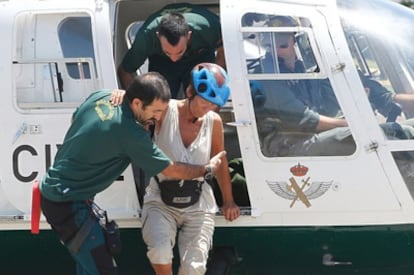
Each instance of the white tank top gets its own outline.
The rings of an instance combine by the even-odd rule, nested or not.
[[[210,159],[213,127],[213,113],[209,112],[203,117],[202,124],[197,136],[191,144],[187,147],[184,146],[179,129],[179,115],[177,105],[177,100],[171,99],[169,103],[169,106],[160,129],[158,134],[157,132],[154,137],[155,142],[164,153],[173,161],[202,165],[208,163]],[[211,186],[205,181],[202,188],[203,190],[200,199],[197,203],[184,209],[187,211],[195,209],[195,211],[200,210],[211,213],[214,213],[218,211]],[[144,202],[155,201],[161,201],[159,188],[154,178],[151,178],[149,186],[147,188]],[[158,176],[161,180],[167,178],[160,173]]]

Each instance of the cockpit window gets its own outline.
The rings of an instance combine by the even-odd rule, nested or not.
[[[308,18],[271,14],[246,13],[242,19],[243,44],[245,55],[247,74],[249,81],[256,121],[257,131],[262,154],[267,157],[337,156],[344,156],[353,154],[356,149],[355,143],[342,111],[322,63],[316,42],[314,38],[311,22]],[[332,119],[338,122],[337,126],[341,127],[324,128],[323,124],[326,118]]]
[[[246,58],[246,62],[249,73],[274,73],[278,74],[291,73],[315,73],[319,72],[319,67],[311,47],[309,29],[310,25],[305,18],[296,18],[285,16],[268,15],[253,13],[248,13],[243,18],[242,24],[246,25],[246,30],[253,30],[243,32],[244,37],[243,42]],[[286,55],[287,49],[291,47],[295,50],[293,54],[299,59],[303,60],[304,71],[298,71],[292,72],[285,70],[280,70],[278,63],[278,53]]]
[[[414,38],[409,30],[414,23],[411,16],[404,17],[404,10],[399,11],[401,17],[396,21],[394,16],[390,16],[390,11],[403,7],[395,4],[387,4],[380,2],[364,2],[349,0],[345,1],[338,1],[342,25],[353,60],[367,94],[374,113],[381,128],[388,128],[387,123],[406,124],[408,120],[414,117],[414,97],[408,96],[414,92],[414,69],[413,65],[414,55],[411,45]],[[385,137],[389,139],[399,139],[388,131],[384,131]],[[409,139],[412,135],[411,128],[403,131],[408,133]],[[362,21],[362,15],[366,20]]]
[[[414,136],[414,51],[412,46],[414,42],[414,36],[412,30],[414,14],[412,10],[391,1],[375,1],[337,0],[342,25],[353,60],[368,98],[374,114],[385,138],[392,144],[397,140],[400,145],[390,150],[412,197],[414,198],[413,177],[412,177],[414,154],[412,143]]]

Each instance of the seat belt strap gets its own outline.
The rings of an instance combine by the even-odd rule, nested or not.
[[[71,240],[67,246],[70,252],[74,255],[78,252],[83,243],[90,232],[96,221],[91,215],[85,222],[76,234],[74,238]]]

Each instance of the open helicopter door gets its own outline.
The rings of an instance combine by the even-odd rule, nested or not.
[[[0,210],[0,214],[24,218],[30,211],[31,185],[37,178],[39,181],[53,161],[54,156],[62,141],[71,121],[71,116],[75,109],[91,92],[104,88],[110,89],[117,87],[114,62],[112,57],[111,28],[108,15],[110,7],[102,1],[73,1],[64,4],[59,1],[29,1],[19,2],[14,1],[4,3],[1,8],[2,18],[11,26],[0,29],[0,34],[4,39],[2,44],[3,50],[2,64],[8,64],[3,68],[2,81],[5,99],[0,104],[2,128],[13,134],[2,135],[0,144],[2,153],[1,166],[1,201],[5,204]],[[114,213],[114,217],[134,217],[137,213],[137,202],[133,182],[132,173],[129,168],[120,180],[107,191],[97,196],[97,201],[100,206]]]
[[[390,183],[379,157],[379,152],[386,149],[378,145],[385,139],[375,120],[347,48],[336,12],[335,1],[322,1],[318,4],[291,4],[274,1],[250,1],[222,0],[221,5],[221,17],[227,66],[231,80],[232,99],[240,145],[252,208],[252,215],[265,225],[361,225],[401,221],[404,214],[395,188]],[[349,127],[343,127],[332,137],[321,131],[317,137],[310,133],[316,126],[318,117],[311,114],[299,119],[300,114],[313,111],[298,108],[294,110],[287,109],[295,99],[286,89],[304,80],[319,85],[318,94],[310,95],[318,100],[330,100],[328,113],[332,116],[343,114]],[[292,73],[283,72],[279,67],[277,47],[284,48],[277,42],[289,33],[294,34],[294,46],[297,58],[303,61],[303,71]],[[252,62],[251,44],[257,45],[257,52],[267,50]],[[270,23],[276,16],[280,16],[278,25]],[[314,126],[301,125],[308,119]],[[320,139],[326,140],[327,144],[317,144]],[[407,200],[407,195],[402,192],[401,197]],[[252,68],[252,63],[259,64]]]

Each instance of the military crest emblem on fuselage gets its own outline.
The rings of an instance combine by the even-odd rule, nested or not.
[[[310,177],[306,176],[309,169],[305,166],[299,163],[291,168],[290,171],[293,176],[289,178],[289,183],[285,181],[272,181],[266,180],[267,184],[274,193],[279,196],[286,199],[291,200],[290,208],[292,208],[298,200],[302,202],[307,208],[311,207],[310,200],[318,198],[325,194],[330,188],[333,182],[334,181],[311,181]]]

